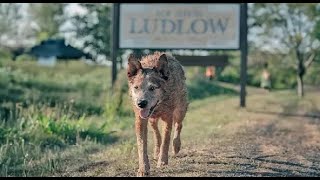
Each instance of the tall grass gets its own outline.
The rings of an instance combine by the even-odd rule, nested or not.
[[[90,66],[81,62],[58,63],[55,67],[40,67],[34,62],[30,61],[22,62],[23,61],[12,62],[8,61],[3,63],[3,65],[0,69],[0,176],[38,176],[48,174],[62,170],[66,166],[65,159],[61,155],[77,147],[78,151],[82,151],[82,156],[87,156],[87,152],[94,147],[100,148],[118,139],[113,130],[118,127],[117,120],[121,114],[117,114],[120,106],[109,102],[116,102],[117,97],[110,96],[109,87],[110,87],[109,68],[96,66]],[[110,104],[106,109],[106,102]],[[126,124],[122,124],[123,129]],[[86,145],[91,143],[91,147]],[[76,156],[74,153],[70,156]]]

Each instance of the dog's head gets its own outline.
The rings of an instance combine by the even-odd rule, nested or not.
[[[127,75],[129,84],[129,89],[131,97],[134,104],[139,110],[139,116],[144,119],[146,119],[150,117],[159,103],[160,103],[163,97],[165,90],[163,87],[168,79],[168,61],[166,55],[162,54],[156,61],[155,66],[151,68],[143,68],[138,58],[131,54],[128,59]]]

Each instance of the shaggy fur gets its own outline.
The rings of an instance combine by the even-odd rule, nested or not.
[[[155,53],[141,58],[140,61],[132,55],[129,56],[128,61],[127,75],[128,77],[129,92],[132,99],[133,109],[135,113],[135,126],[138,149],[139,161],[139,165],[138,176],[145,176],[149,174],[150,167],[147,152],[147,129],[148,121],[152,128],[155,145],[154,150],[154,157],[157,161],[157,167],[168,164],[168,155],[172,126],[174,126],[173,145],[173,153],[176,154],[179,152],[181,146],[180,135],[182,127],[182,122],[185,116],[188,107],[187,96],[187,89],[185,83],[185,74],[183,69],[179,62],[171,55],[159,52],[155,52]],[[161,119],[164,123],[162,138],[158,126],[158,119]]]

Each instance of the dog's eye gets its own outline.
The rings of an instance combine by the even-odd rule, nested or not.
[[[134,86],[134,89],[138,89],[138,86]]]
[[[152,86],[148,89],[151,91],[154,91],[155,89],[156,88]]]

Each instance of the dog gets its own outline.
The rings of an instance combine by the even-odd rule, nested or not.
[[[153,154],[155,160],[157,160],[157,167],[161,167],[168,164],[168,155],[172,126],[174,126],[174,133],[172,142],[173,146],[173,154],[176,155],[180,150],[181,144],[180,135],[182,128],[182,122],[185,117],[188,108],[187,89],[185,82],[186,79],[184,70],[181,64],[172,55],[157,51],[152,54],[147,55],[140,58],[135,57],[132,53],[128,58],[127,74],[129,94],[132,100],[132,106],[135,116],[135,128],[137,143],[139,162],[139,168],[136,176],[147,176],[150,172],[150,166],[147,151],[147,143],[148,121],[153,131],[153,138],[155,143]],[[158,120],[161,119],[164,123],[162,138],[158,128]]]

